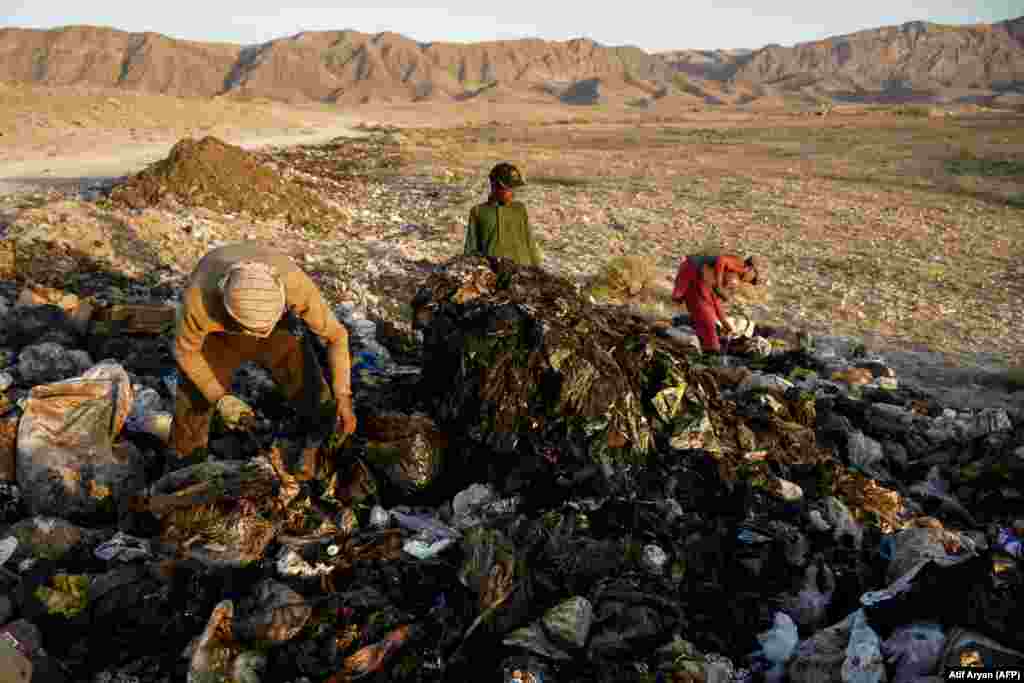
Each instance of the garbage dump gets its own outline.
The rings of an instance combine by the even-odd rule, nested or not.
[[[305,429],[260,367],[242,368],[231,390],[253,411],[251,420],[214,420],[206,461],[176,465],[166,458],[165,435],[176,379],[167,330],[157,324],[72,326],[65,310],[47,303],[0,307],[0,557],[0,667],[23,679],[101,683],[211,681],[338,683],[355,680],[541,682],[920,681],[961,666],[1024,667],[1022,544],[1024,530],[1024,416],[1000,408],[966,411],[895,377],[882,358],[842,349],[825,337],[800,346],[756,327],[723,358],[700,355],[681,325],[656,326],[617,307],[594,305],[568,280],[501,260],[459,257],[435,270],[412,303],[421,361],[414,367],[352,307],[337,311],[353,338],[353,387],[360,426],[351,439],[320,443],[317,458],[331,465],[300,477]]]

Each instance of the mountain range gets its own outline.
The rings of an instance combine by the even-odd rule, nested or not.
[[[557,42],[534,39],[470,43],[421,43],[395,33],[368,34],[352,30],[306,32],[253,45],[178,40],[158,33],[133,33],[105,27],[71,26],[49,29],[0,28],[0,83],[54,86],[92,86],[188,97],[234,96],[300,103],[317,102],[347,104],[455,100],[559,102],[579,106],[619,102],[645,107],[660,106],[661,102],[744,104],[761,101],[920,102],[961,102],[1024,105],[1024,16],[998,23],[956,26],[919,22],[873,29],[790,46],[769,45],[758,49],[686,50],[652,53],[630,46],[606,46],[585,38]]]

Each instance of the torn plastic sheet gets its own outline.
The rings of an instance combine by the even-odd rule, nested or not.
[[[116,559],[124,562],[128,562],[138,559],[146,559],[152,556],[149,541],[131,536],[119,531],[110,540],[97,547],[94,553],[97,558],[107,561]]]
[[[405,513],[398,510],[392,510],[390,514],[402,528],[415,532],[420,539],[430,543],[444,539],[461,539],[461,533],[457,530],[450,527],[428,514]]]

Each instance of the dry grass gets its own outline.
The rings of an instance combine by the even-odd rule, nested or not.
[[[591,293],[596,297],[625,301],[634,299],[646,290],[650,292],[655,283],[656,265],[650,257],[639,255],[629,255],[612,258],[600,271],[591,286]]]

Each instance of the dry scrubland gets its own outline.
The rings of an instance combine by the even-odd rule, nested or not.
[[[1018,332],[1024,324],[1024,161],[1024,117],[986,112],[964,117],[928,118],[926,109],[890,108],[819,117],[781,113],[684,114],[672,120],[589,123],[582,117],[547,125],[489,125],[434,131],[421,136],[413,154],[421,169],[453,173],[452,183],[475,178],[490,164],[505,157],[522,163],[532,187],[524,195],[551,267],[585,277],[601,274],[602,264],[627,255],[647,258],[651,286],[631,300],[658,315],[674,310],[667,296],[678,260],[689,252],[720,249],[765,256],[770,268],[770,289],[747,304],[759,320],[815,332],[863,336],[870,346],[942,350],[961,363],[991,354],[1020,364],[1024,351]],[[609,292],[598,280],[593,289],[598,295]]]
[[[522,160],[539,192],[530,206],[550,258],[571,261],[629,254],[647,255],[668,273],[683,254],[706,247],[764,255],[770,262],[771,288],[760,318],[822,333],[850,334],[907,348],[924,345],[956,354],[995,352],[1019,363],[1024,354],[1018,331],[1024,326],[1024,161],[1024,128],[1021,117],[993,115],[941,119],[871,113],[810,119],[762,114],[741,123],[700,122],[679,124],[581,125],[450,131],[436,150],[459,150],[458,154],[434,156],[457,170],[471,172],[492,160],[506,155]]]
[[[357,107],[340,112],[317,106],[298,108],[264,102],[178,100],[159,96],[114,96],[93,91],[58,96],[8,85],[0,118],[0,159],[32,158],[132,140],[163,141],[231,130],[312,128],[345,118],[399,125],[400,162],[372,170],[372,183],[400,206],[411,178],[443,202],[417,222],[429,224],[411,253],[433,263],[459,252],[465,211],[484,194],[486,169],[499,159],[519,162],[532,186],[523,193],[550,269],[590,280],[597,297],[616,293],[601,274],[617,257],[638,256],[645,289],[626,299],[659,317],[676,312],[667,297],[678,259],[696,250],[719,249],[763,255],[770,263],[770,288],[747,306],[759,320],[817,332],[862,336],[870,347],[929,348],[949,353],[954,361],[1022,361],[1024,241],[1024,115],[980,110],[945,117],[916,107],[839,108],[826,117],[800,111],[711,108],[648,112],[604,106],[533,108],[516,105]],[[307,234],[261,233],[259,226],[240,232],[303,248],[348,238],[324,225]],[[24,210],[47,213],[43,199],[8,198],[1,218],[11,223]],[[398,318],[410,289],[381,279],[375,284]],[[380,237],[396,227],[383,214],[378,229],[364,219],[359,235]],[[372,196],[352,193],[341,200],[357,208]],[[74,202],[61,204],[65,223],[75,221]],[[220,219],[206,212],[203,219],[212,226]]]

